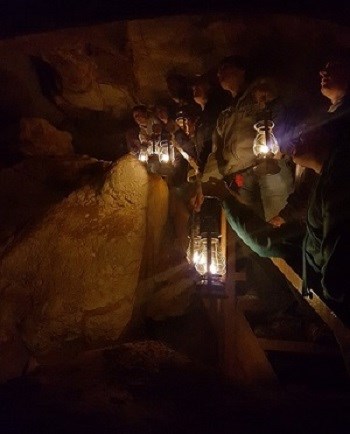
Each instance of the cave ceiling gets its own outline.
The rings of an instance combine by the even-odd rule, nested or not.
[[[254,0],[170,0],[131,0],[113,1],[107,0],[65,1],[53,0],[49,1],[39,0],[1,0],[0,33],[0,38],[52,30],[68,27],[88,25],[120,20],[151,18],[169,15],[219,13],[255,14],[266,13],[282,13],[332,21],[338,24],[349,25],[350,9],[350,3],[344,0],[335,0],[331,3],[316,1],[305,1],[301,2],[287,0],[283,1],[269,0],[264,1]]]

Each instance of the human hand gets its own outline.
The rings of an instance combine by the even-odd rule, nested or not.
[[[268,222],[268,223],[272,225],[273,227],[277,228],[286,223],[286,222],[283,218],[278,215],[274,217]]]
[[[204,201],[204,197],[201,184],[199,183],[196,188],[194,192],[191,196],[188,202],[188,204],[190,211],[195,212],[200,212],[201,208],[202,205]]]

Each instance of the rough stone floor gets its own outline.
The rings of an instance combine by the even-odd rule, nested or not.
[[[233,385],[221,377],[213,367],[216,359],[215,340],[209,322],[204,320],[204,312],[198,306],[186,316],[161,323],[147,323],[140,340],[119,345],[112,349],[89,351],[62,362],[39,366],[31,373],[0,386],[0,434],[114,433],[131,434],[210,433],[265,434],[269,433],[328,434],[348,432],[350,424],[350,395],[348,385],[323,383],[321,378],[315,383],[298,382],[297,375],[292,383],[284,382],[277,388],[244,388]]]

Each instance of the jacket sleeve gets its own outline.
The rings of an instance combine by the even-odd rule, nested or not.
[[[217,152],[220,147],[222,143],[222,138],[218,131],[218,127],[216,127],[212,135],[212,149],[209,155],[206,163],[204,169],[202,176],[202,182],[207,182],[211,178],[222,179],[223,177],[219,169],[219,165],[217,157]]]
[[[256,253],[260,256],[265,257],[280,257],[289,261],[292,256],[296,256],[296,262],[301,260],[301,243],[300,241],[304,234],[304,227],[298,223],[286,224],[278,228],[273,227],[255,214],[249,207],[240,203],[233,196],[223,201],[223,207],[225,211],[227,220],[231,227],[242,241]]]
[[[318,176],[312,169],[305,169],[300,178],[295,180],[294,192],[289,195],[286,206],[279,212],[279,216],[283,218],[286,221],[296,220],[305,221],[306,219],[309,200],[310,195],[313,188],[314,188],[315,182]]]
[[[175,139],[176,141],[187,154],[192,158],[196,160],[197,160],[197,157],[195,145],[193,141],[189,138],[186,135],[181,129],[178,129],[175,133]],[[183,159],[182,155],[178,152],[176,152],[175,159],[175,166],[179,166],[181,163]]]

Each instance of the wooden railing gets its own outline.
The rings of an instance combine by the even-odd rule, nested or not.
[[[305,300],[323,320],[333,332],[338,344],[343,357],[344,363],[349,376],[350,374],[350,330],[336,314],[328,307],[326,303],[322,300],[313,291],[313,298],[306,297]],[[292,285],[293,289],[300,294],[302,293],[302,280],[300,276],[294,272],[294,271],[282,258],[273,258],[272,261],[285,276]]]

